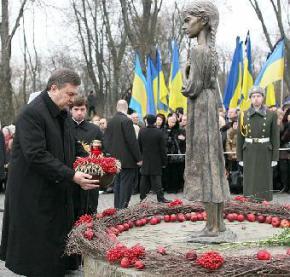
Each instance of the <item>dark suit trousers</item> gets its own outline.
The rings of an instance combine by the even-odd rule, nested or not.
[[[126,169],[122,169],[120,173],[116,176],[114,183],[114,206],[116,209],[120,209],[127,208],[133,191],[134,186],[136,182],[136,178],[138,178],[137,172],[135,168],[130,168]]]
[[[149,192],[150,191],[150,187],[157,195],[157,200],[160,201],[164,198],[164,195],[162,187],[161,176],[159,175],[143,175],[141,176],[140,187],[140,199],[143,200]]]

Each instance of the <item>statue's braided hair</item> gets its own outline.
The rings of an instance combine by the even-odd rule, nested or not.
[[[195,0],[197,1],[193,1],[190,5],[188,5],[184,12],[188,14],[194,15],[194,16],[203,18],[207,20],[207,25],[209,29],[209,35],[208,40],[209,42],[208,46],[209,46],[212,63],[211,74],[211,83],[214,84],[216,80],[216,75],[218,64],[218,60],[215,45],[217,28],[219,23],[219,13],[217,8],[211,1],[207,0]]]

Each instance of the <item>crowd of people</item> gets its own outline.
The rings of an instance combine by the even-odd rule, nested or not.
[[[115,208],[120,209],[128,207],[132,193],[140,193],[140,201],[144,200],[150,191],[156,192],[157,202],[166,203],[171,199],[166,199],[164,192],[175,193],[183,191],[185,162],[187,117],[181,108],[166,116],[162,114],[148,115],[141,119],[134,111],[129,112],[128,103],[124,100],[119,100],[113,117],[109,119],[97,115],[95,109],[88,104],[95,98],[91,92],[88,99],[76,96],[81,80],[76,73],[67,69],[61,69],[53,73],[48,81],[46,89],[40,93],[25,106],[18,116],[15,125],[4,126],[0,133],[0,179],[5,182],[8,163],[8,178],[6,191],[0,252],[0,259],[5,260],[7,267],[16,273],[28,276],[64,276],[65,270],[78,268],[80,258],[63,256],[66,237],[79,215],[86,213],[93,213],[98,209],[99,188],[98,181],[93,179],[91,175],[73,170],[73,163],[77,157],[83,157],[88,155],[81,143],[89,144],[96,140],[101,141],[105,155],[116,157],[121,161],[121,170],[114,179],[113,187]],[[226,113],[221,109],[219,116],[220,130],[223,140],[225,160],[225,165],[230,187],[241,189],[243,174],[256,186],[247,188],[249,195],[259,190],[259,185],[253,177],[253,169],[263,168],[254,174],[263,178],[265,171],[271,171],[274,166],[274,189],[282,190],[289,193],[290,157],[290,99],[286,99],[282,109],[271,107],[267,108],[263,105],[264,91],[260,88],[255,88],[250,93],[253,106],[246,115],[236,109],[231,109]],[[264,158],[252,163],[251,152],[266,155],[267,165],[263,166]],[[268,188],[260,190],[271,200],[270,190],[273,183],[264,181]],[[279,159],[275,153],[280,141]],[[239,143],[242,134],[243,144]],[[237,119],[243,117],[244,123]]]

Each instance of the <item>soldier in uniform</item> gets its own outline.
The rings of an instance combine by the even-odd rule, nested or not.
[[[237,159],[244,170],[243,191],[244,195],[247,196],[253,197],[259,200],[264,200],[271,201],[273,197],[272,193],[273,189],[273,174],[272,167],[277,165],[277,162],[279,158],[279,129],[277,123],[277,114],[267,109],[263,104],[265,93],[263,88],[255,86],[249,90],[249,97],[251,101],[251,107],[246,111],[241,113],[239,120],[239,130],[237,140]]]

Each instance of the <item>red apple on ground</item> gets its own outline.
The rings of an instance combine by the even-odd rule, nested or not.
[[[124,228],[125,231],[129,230],[130,227],[128,223],[125,223],[123,224]]]
[[[197,214],[197,217],[198,221],[203,221],[204,219],[204,217],[202,213],[198,213],[200,214]]]
[[[142,221],[140,220],[136,220],[135,222],[135,226],[138,227],[142,226]]]
[[[190,221],[191,220],[193,222],[194,222],[198,220],[197,215],[191,215]]]
[[[280,218],[276,217],[274,217],[273,216],[272,221],[271,223],[273,227],[279,227],[280,226],[280,222],[281,222]]]
[[[282,221],[281,219],[280,226],[282,228],[288,228],[290,225],[289,226],[289,221],[287,219],[283,219]]]
[[[161,221],[161,217],[158,215],[154,217],[157,219],[157,223],[160,223]]]
[[[229,222],[233,222],[234,220],[234,215],[233,214],[229,214],[227,215],[227,219]]]
[[[170,215],[165,215],[164,218],[165,223],[166,222],[170,222]]]
[[[141,226],[143,226],[147,224],[148,222],[146,218],[144,218],[140,220],[141,222]]]
[[[187,252],[185,256],[187,260],[188,260],[192,261],[197,259],[197,254],[195,250],[191,250]]]
[[[125,229],[123,225],[117,225],[116,227],[120,233],[124,231]]]
[[[175,214],[171,214],[170,216],[170,220],[171,222],[175,222],[177,220],[177,216]]]
[[[150,220],[150,224],[152,225],[154,225],[158,224],[158,219],[154,217]]]
[[[182,214],[178,214],[177,216],[177,220],[180,222],[184,222],[186,220],[184,215]]]
[[[250,222],[255,222],[256,218],[255,215],[250,213],[251,214],[247,214],[247,220]]]
[[[258,251],[257,255],[257,259],[260,260],[270,260],[271,258],[271,254],[266,250],[261,250],[259,251]]]
[[[265,223],[271,224],[272,222],[272,216],[267,216],[265,220]]]
[[[257,221],[260,223],[264,223],[266,219],[265,216],[261,215],[258,215],[257,217]]]
[[[191,218],[191,213],[186,213],[185,216],[186,220],[190,220]]]
[[[245,218],[244,215],[240,214],[237,216],[237,221],[242,222],[246,219]]]
[[[235,222],[237,220],[238,214],[236,213],[232,213],[233,219]]]

